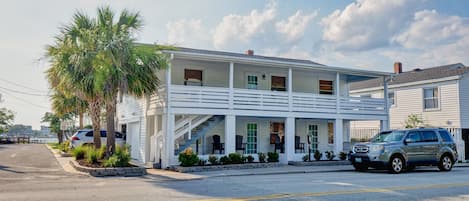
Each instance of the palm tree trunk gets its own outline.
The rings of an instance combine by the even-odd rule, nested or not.
[[[83,121],[84,117],[84,113],[82,112],[80,112],[79,115],[79,129],[83,129],[84,127],[84,119]]]
[[[91,117],[93,129],[93,140],[94,144],[97,149],[101,147],[101,141],[100,126],[101,128],[100,121],[100,116],[101,112],[100,101],[95,99],[89,102],[89,112]]]
[[[115,151],[115,145],[116,147],[115,140],[115,122],[116,104],[116,99],[114,99],[109,101],[106,104],[106,113],[107,133],[107,140],[106,157],[110,157]]]
[[[63,132],[61,129],[57,134],[59,144],[62,144],[63,142]]]

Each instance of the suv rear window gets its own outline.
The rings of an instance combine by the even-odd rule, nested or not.
[[[438,142],[438,138],[435,132],[433,131],[424,131],[422,132],[423,138],[423,142]]]
[[[119,132],[115,132],[115,137],[118,138],[123,138],[123,134]],[[93,137],[93,131],[87,131],[87,132],[85,136],[89,137]],[[106,136],[106,131],[102,131],[101,132],[100,131],[101,137],[105,138],[107,135]]]
[[[439,133],[444,143],[445,142],[453,142],[451,135],[448,131],[444,130],[440,130],[442,131],[439,131]]]

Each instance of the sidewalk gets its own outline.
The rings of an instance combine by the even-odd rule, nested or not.
[[[200,179],[216,177],[242,176],[259,175],[267,175],[290,174],[315,173],[320,173],[350,171],[355,171],[352,165],[323,166],[297,166],[285,165],[285,166],[269,168],[243,169],[231,170],[209,171],[203,172],[181,173],[167,170],[153,169],[147,169],[148,176],[153,177],[163,178],[167,180],[173,180],[180,181]],[[454,165],[454,168],[465,168],[469,167],[469,163],[458,163]],[[431,168],[437,168],[435,167],[428,167]]]
[[[353,167],[348,165],[332,166],[294,166],[287,165],[279,167],[267,168],[243,169],[231,170],[209,171],[203,172],[181,173],[167,170],[147,169],[147,175],[152,176],[174,180],[190,180],[217,177],[239,176],[262,175],[291,174],[310,173],[323,173],[327,172],[348,171],[353,171]]]

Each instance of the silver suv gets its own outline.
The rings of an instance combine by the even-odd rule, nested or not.
[[[352,163],[355,169],[359,171],[366,171],[369,167],[376,168],[385,168],[389,169],[391,173],[400,173],[406,170],[413,170],[416,166],[427,165],[436,165],[442,171],[450,171],[457,158],[457,154],[456,145],[453,140],[450,133],[446,129],[440,128],[421,128],[417,129],[401,130],[384,131],[375,136],[370,142],[355,144],[352,148],[349,159]]]

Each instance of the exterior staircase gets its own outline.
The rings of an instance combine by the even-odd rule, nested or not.
[[[191,117],[191,126],[182,126],[176,129],[176,133],[175,131],[176,138],[184,138],[181,140],[179,140],[179,148],[175,150],[175,154],[177,155],[189,147],[195,142],[200,139],[208,133],[211,129],[219,124],[224,121],[225,115],[200,115],[195,117]],[[192,128],[190,134],[189,133],[189,128]],[[175,124],[178,125],[178,123]]]

